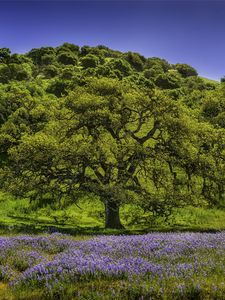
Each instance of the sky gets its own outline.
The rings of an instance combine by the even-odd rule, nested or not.
[[[24,53],[34,48],[45,46],[57,46],[65,42],[73,43],[80,46],[87,45],[92,46],[105,45],[112,49],[123,51],[131,51],[138,52],[146,57],[158,57],[166,59],[171,63],[187,63],[197,69],[199,75],[213,79],[218,80],[225,75],[225,1],[209,0],[202,0],[188,1],[182,0],[176,1],[128,0],[80,1],[75,0],[65,1],[54,0],[48,1],[41,0],[13,1],[0,1],[0,47],[9,47],[12,52]]]

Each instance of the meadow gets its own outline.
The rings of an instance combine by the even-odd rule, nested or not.
[[[50,233],[55,231],[73,235],[112,234],[141,234],[153,231],[168,232],[174,231],[211,232],[215,232],[225,230],[225,211],[215,208],[195,207],[191,206],[183,208],[174,209],[172,214],[165,222],[165,218],[153,218],[151,214],[146,214],[138,207],[134,205],[126,205],[121,208],[121,218],[122,222],[125,226],[125,230],[108,229],[104,229],[104,207],[102,203],[96,199],[82,199],[78,205],[74,204],[62,209],[53,209],[48,206],[33,210],[28,199],[16,199],[9,194],[0,192],[0,234],[5,235],[35,233],[39,234],[48,232]]]
[[[225,245],[225,235],[223,231],[219,233],[151,233],[143,235],[132,235],[87,237],[75,239],[71,236],[58,233],[40,236],[24,235],[0,238],[0,276],[1,286],[0,299],[103,299],[211,299],[224,299],[225,291],[224,279],[225,261],[224,253]]]
[[[127,205],[121,209],[121,218],[126,227],[125,231],[104,229],[104,216],[103,205],[94,198],[91,202],[84,198],[77,206],[73,205],[65,209],[54,210],[48,207],[32,210],[27,199],[18,200],[6,193],[0,193],[0,200],[0,299],[12,300],[17,299],[102,299],[218,299],[224,299],[225,290],[224,281],[225,259],[224,255],[225,243],[224,224],[225,212],[221,210],[190,207],[175,210],[167,222],[159,218],[154,220],[149,216],[140,216],[143,212],[132,206]]]

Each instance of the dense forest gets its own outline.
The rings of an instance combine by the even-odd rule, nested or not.
[[[194,68],[184,63],[171,64],[164,59],[156,57],[147,58],[135,52],[122,53],[101,45],[96,47],[85,46],[81,47],[66,43],[58,47],[45,47],[34,49],[24,54],[14,54],[7,48],[0,48],[0,188],[20,198],[27,198],[38,207],[49,205],[64,206],[75,203],[84,195],[90,198],[96,197],[105,204],[105,228],[122,228],[119,213],[120,207],[127,203],[133,203],[156,216],[169,216],[174,207],[182,207],[187,205],[225,208],[225,84],[222,78],[221,83],[200,77]]]

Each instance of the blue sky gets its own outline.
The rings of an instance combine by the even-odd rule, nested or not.
[[[68,41],[81,46],[86,45],[95,46],[101,44],[122,51],[133,51],[138,52],[147,57],[155,56],[167,59],[171,63],[183,62],[191,65],[197,69],[200,75],[218,80],[225,75],[225,1],[208,0],[187,1],[183,0],[177,1],[125,0],[127,1],[113,0],[97,1],[93,0],[87,1],[43,1],[18,1],[0,1],[0,47],[8,47],[14,52],[23,53],[35,47],[48,46],[56,46]]]

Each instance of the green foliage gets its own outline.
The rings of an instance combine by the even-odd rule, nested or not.
[[[66,91],[69,84],[68,82],[62,79],[58,79],[59,78],[55,79],[56,80],[50,82],[49,86],[47,87],[46,92],[53,94],[58,97],[60,97],[68,93],[66,92],[68,91]]]
[[[155,84],[159,87],[163,89],[172,89],[179,88],[180,86],[180,82],[179,77],[178,79],[176,75],[173,74],[167,73],[166,74],[162,74],[157,76],[155,80]]]
[[[129,76],[128,77],[123,79],[124,81],[133,85],[134,87],[137,86],[141,87],[143,89],[151,89],[155,87],[155,85],[152,80],[147,78],[141,74],[133,74]]]
[[[0,63],[7,63],[9,61],[11,52],[9,48],[0,48]]]
[[[132,70],[128,62],[122,59],[113,59],[115,60],[110,60],[107,64],[107,65],[110,69],[110,70],[114,71],[115,75],[119,78],[122,79],[122,77],[130,75],[132,72]]]
[[[225,99],[223,93],[223,86],[221,89],[216,92],[211,93],[213,92],[207,94],[202,104],[201,111],[201,115],[207,120],[211,123],[215,125],[220,127],[225,128],[224,123],[225,103]]]
[[[72,66],[68,66],[64,68],[61,71],[60,78],[63,79],[67,80],[71,80],[75,74],[76,70],[76,67]]]
[[[138,53],[128,52],[129,53],[125,54],[125,59],[130,63],[132,67],[138,71],[142,71],[144,67],[145,58],[139,54]]]
[[[209,99],[205,101],[202,107],[202,113],[206,118],[210,118],[210,119],[217,116],[220,111],[220,103],[218,99]]]
[[[42,56],[41,59],[41,63],[44,65],[52,65],[55,61],[56,59],[54,55],[50,54],[46,54]]]
[[[196,70],[192,67],[186,64],[181,64],[179,63],[174,66],[177,71],[185,78],[191,76],[197,76],[198,74]]]
[[[21,54],[12,54],[10,57],[10,58],[9,62],[12,63],[20,64],[25,63],[33,64],[32,63],[32,59],[29,58]]]
[[[29,80],[31,78],[32,74],[32,68],[30,64],[26,63],[19,64],[11,63],[7,65],[4,65],[4,64],[0,66],[0,82],[3,83],[7,83],[10,81],[16,80],[17,81]]]
[[[184,82],[184,86],[188,89],[192,91],[194,90],[198,90],[202,91],[207,89],[209,85],[206,84],[202,78],[195,76],[190,76],[186,78],[185,78]]]
[[[50,66],[45,67],[43,71],[43,72],[47,79],[48,78],[53,78],[57,76],[59,72],[57,67],[53,65],[48,65]]]
[[[64,44],[56,48],[57,53],[70,51],[71,52],[77,54],[79,53],[80,47],[76,45],[69,43],[64,43]]]
[[[33,60],[34,64],[39,65],[41,65],[43,63],[42,58],[46,56],[47,55],[53,56],[54,58],[55,53],[55,49],[52,47],[43,47],[39,48],[35,48],[28,52],[27,55],[27,56]]]
[[[170,68],[171,70],[171,65],[164,59],[162,59],[157,57],[153,57],[151,58],[147,58],[146,62],[145,63],[145,69],[150,69],[154,67],[160,68],[164,71],[162,72],[167,72]]]
[[[185,91],[182,90],[183,95],[182,100],[185,104],[186,105],[191,108],[199,108],[202,104],[205,98],[205,93],[204,91],[196,90],[188,90],[188,92],[185,88]]]
[[[23,85],[16,83],[11,83],[10,85],[6,85],[1,87],[0,92],[0,103],[1,119],[0,124],[4,124],[13,113],[18,109],[24,105],[25,105],[31,101],[31,97],[29,92]]]
[[[82,67],[86,69],[89,68],[96,68],[99,63],[99,61],[98,57],[92,54],[88,54],[90,55],[86,55],[85,57],[81,58],[81,65],[84,66]]]
[[[154,66],[149,69],[144,70],[143,75],[144,73],[144,76],[148,79],[154,79],[158,77],[156,76],[162,75],[164,72],[161,66],[157,65]]]
[[[76,55],[75,55],[71,52],[67,51],[69,52],[60,52],[60,53],[57,57],[57,61],[60,63],[64,65],[76,65],[78,60]]]
[[[77,45],[66,43],[58,47],[45,47],[33,49],[26,54],[12,54],[8,48],[0,48],[0,182],[2,187],[21,197],[27,197],[40,206],[56,203],[66,204],[79,201],[81,194],[90,198],[97,197],[105,205],[106,227],[122,228],[119,216],[119,210],[123,205],[134,204],[153,217],[168,218],[174,207],[182,207],[190,204],[215,206],[223,208],[225,196],[224,186],[225,178],[224,152],[225,104],[225,83],[216,83],[197,76],[197,71],[187,64],[170,65],[166,60],[159,58],[146,58],[139,54],[132,52],[122,53],[102,45],[95,47],[84,46],[80,49]]]

